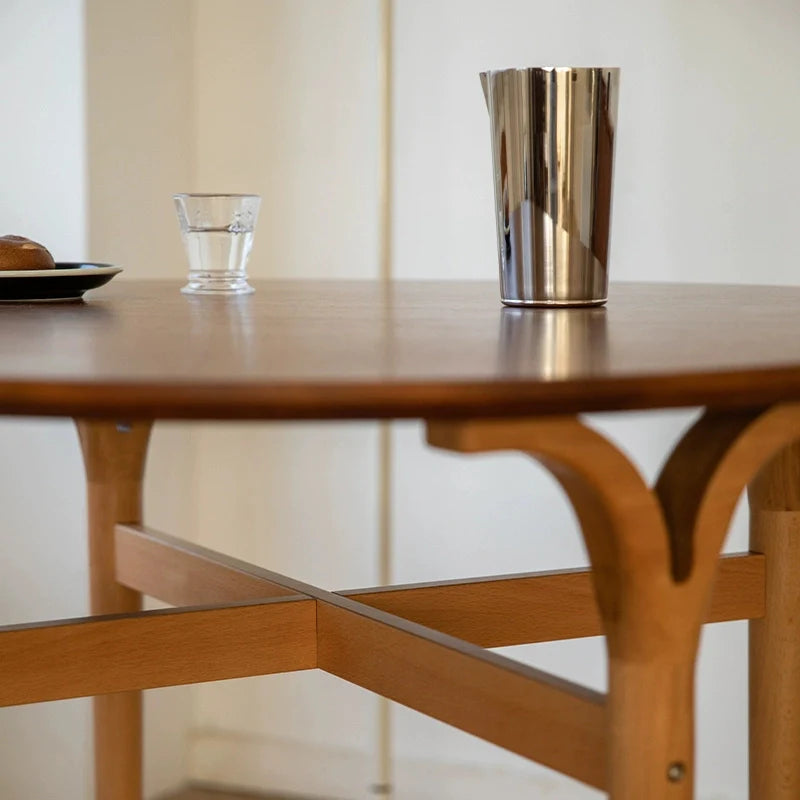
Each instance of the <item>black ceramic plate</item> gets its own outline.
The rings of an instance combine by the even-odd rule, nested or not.
[[[86,291],[102,286],[123,269],[109,264],[70,262],[61,262],[55,264],[55,270],[40,270],[0,271],[0,302],[60,302],[80,299]]]

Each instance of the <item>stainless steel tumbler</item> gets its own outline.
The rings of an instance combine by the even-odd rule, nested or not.
[[[619,79],[619,69],[599,67],[576,68],[544,67],[482,72],[480,76],[490,118],[495,190],[495,205],[502,303],[514,306],[551,306],[600,305],[607,300],[609,239]]]

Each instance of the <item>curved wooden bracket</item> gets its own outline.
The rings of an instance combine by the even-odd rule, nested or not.
[[[619,448],[574,417],[428,422],[428,441],[432,445],[460,452],[514,450],[528,453],[547,467],[563,486],[578,516],[593,569],[593,579],[609,652],[609,786],[614,800],[690,799],[693,795],[693,701],[694,667],[701,626],[710,600],[718,558],[737,500],[757,472],[800,436],[800,404],[787,404],[768,409],[707,413],[679,440],[652,491],[629,459]],[[790,495],[800,507],[800,496],[796,487]]]
[[[724,412],[707,411],[681,439],[662,470],[655,487],[668,527],[673,555],[673,573],[677,581],[688,581],[696,575],[702,583],[707,579],[709,559],[715,559],[723,544],[737,503],[742,493],[761,470],[786,448],[800,438],[800,404],[794,403],[763,409]],[[789,496],[796,496],[796,489]]]
[[[787,404],[765,409],[705,413],[677,443],[652,491],[626,455],[615,445],[574,417],[472,421],[431,421],[428,426],[428,441],[435,446],[466,453],[499,450],[525,451],[547,467],[564,488],[578,516],[594,572],[599,606],[606,625],[610,653],[623,652],[632,658],[646,654],[651,645],[663,650],[667,630],[659,625],[657,640],[628,642],[625,635],[645,606],[651,610],[653,599],[667,600],[683,629],[688,615],[697,634],[709,595],[711,579],[738,499],[761,468],[800,437],[800,404]]]
[[[669,632],[663,628],[654,631],[647,623],[652,606],[672,590],[670,542],[660,504],[628,457],[612,443],[574,417],[453,422],[429,422],[428,441],[435,446],[464,453],[497,450],[518,450],[529,454],[548,468],[565,490],[579,519],[593,569],[595,589],[608,641],[609,652],[639,659],[653,655],[676,643],[662,641]],[[650,627],[652,635],[630,637],[630,631]]]

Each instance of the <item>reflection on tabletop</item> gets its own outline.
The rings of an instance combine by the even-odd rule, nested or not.
[[[514,377],[528,373],[532,364],[537,364],[539,376],[544,380],[564,379],[573,374],[605,370],[608,358],[607,315],[605,308],[584,308],[531,309],[503,308],[500,312],[500,331],[498,357],[498,372],[505,377]]]

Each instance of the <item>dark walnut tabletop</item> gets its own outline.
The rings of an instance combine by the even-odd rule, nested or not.
[[[800,399],[800,288],[649,284],[613,285],[607,307],[594,309],[513,309],[501,307],[495,282],[399,282],[383,287],[375,281],[289,281],[257,283],[257,293],[243,298],[185,297],[176,282],[119,280],[89,295],[85,304],[0,305],[0,414],[161,418],[265,419],[495,416],[706,405],[719,407],[757,405]]]

